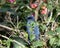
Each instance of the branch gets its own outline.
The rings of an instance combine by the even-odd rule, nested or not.
[[[52,13],[53,15],[52,10],[48,21],[46,25],[46,30],[45,31],[49,30],[48,29],[47,27],[51,21],[52,17]]]
[[[37,21],[38,17],[38,12],[40,8],[40,7],[43,2],[44,1],[40,0],[39,4],[35,11],[35,21]]]
[[[17,30],[20,34],[20,30],[15,29],[5,26],[0,24],[0,28],[3,28],[9,31],[16,31],[17,33]],[[29,43],[29,42],[23,38],[19,36],[20,38],[24,40],[28,45]],[[3,37],[9,39],[8,37],[2,36]]]
[[[5,36],[0,34],[1,37],[6,38],[6,39],[16,43],[22,47],[23,48],[25,48],[25,46],[17,41],[15,40],[9,39],[9,38]]]
[[[15,31],[18,32],[16,31],[20,32],[20,30],[15,29],[8,27],[4,25],[1,25],[0,23],[0,28],[3,28],[9,31]]]
[[[48,26],[52,18],[52,13],[53,15],[52,10],[50,16],[50,17],[47,23],[47,27]]]

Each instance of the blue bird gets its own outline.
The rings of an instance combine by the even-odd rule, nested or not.
[[[28,39],[29,43],[30,42],[34,40],[39,40],[40,36],[39,27],[36,21],[35,20],[34,16],[32,15],[28,17],[27,18],[27,27]]]

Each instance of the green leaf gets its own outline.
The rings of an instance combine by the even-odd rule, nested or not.
[[[58,36],[60,40],[60,33]]]
[[[12,4],[16,4],[16,0],[15,2]]]
[[[54,44],[55,40],[55,38],[50,38],[50,41],[49,42],[51,46]]]
[[[53,8],[53,6],[52,1],[49,1],[48,5],[47,3],[47,8],[50,10],[54,9]]]
[[[12,41],[8,40],[7,39],[6,45],[7,43],[7,48],[10,48],[10,42]]]
[[[60,46],[60,40],[59,38],[57,45]]]
[[[56,33],[52,31],[48,31],[50,32],[47,32],[47,34],[52,36],[53,35]]]
[[[37,42],[33,42],[33,44],[34,48],[38,47],[39,45],[39,47],[43,46],[43,41],[35,41]]]
[[[46,25],[41,24],[40,27],[42,30],[43,32],[46,28]]]
[[[13,42],[13,48],[25,48],[25,47],[28,43],[26,41],[19,37],[14,37],[11,39],[13,39],[19,42],[21,45],[17,44],[18,43]]]
[[[21,46],[15,43],[13,43],[13,48],[23,48]]]
[[[35,38],[35,34],[30,34],[30,39],[32,42]]]
[[[56,32],[60,34],[60,27],[58,27],[57,29],[56,27]]]

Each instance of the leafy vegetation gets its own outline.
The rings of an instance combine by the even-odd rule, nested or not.
[[[47,1],[46,3],[44,2],[41,3],[41,2],[42,0],[40,2],[41,4],[36,8],[34,9],[29,6],[30,0],[15,0],[12,2],[11,2],[7,0],[0,0],[0,48],[60,48],[60,0],[44,0]],[[26,26],[27,20],[26,20],[28,16],[30,16],[34,11],[35,13],[35,17],[37,16],[37,18],[35,18],[37,22],[38,22],[39,27],[40,31],[40,40],[39,41],[35,41],[35,40],[30,43],[32,44],[29,44],[28,39],[28,34],[26,30]],[[48,10],[47,14],[41,14],[42,8],[41,10],[42,6],[46,6],[47,10]],[[33,40],[34,36],[31,35],[31,40]]]

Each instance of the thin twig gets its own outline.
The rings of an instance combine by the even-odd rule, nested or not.
[[[40,7],[43,2],[44,1],[40,0],[39,4],[35,11],[35,21],[37,21],[38,17],[38,12],[40,8]]]
[[[1,25],[0,23],[0,27],[8,30],[9,31],[15,31],[18,32],[16,31],[20,32],[20,30],[15,29],[8,27],[4,25]]]
[[[52,13],[53,15],[52,10],[49,18],[49,19],[47,23],[47,27],[48,26],[52,18]]]
[[[5,36],[0,34],[1,37],[6,38],[6,39],[16,43],[22,47],[23,48],[25,48],[25,46],[17,41],[15,40],[9,39],[9,38]]]

